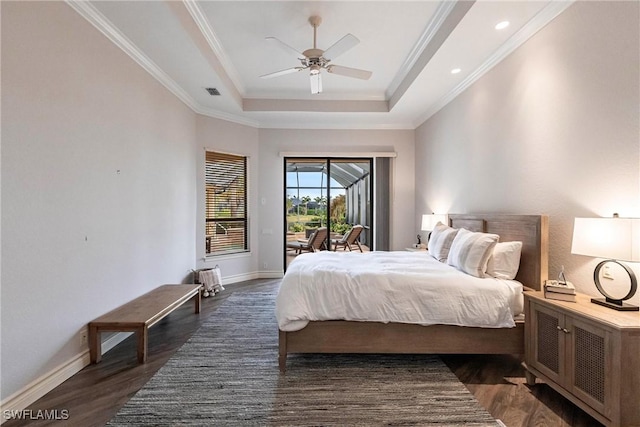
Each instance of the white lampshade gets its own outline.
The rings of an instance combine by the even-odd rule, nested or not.
[[[640,218],[575,218],[571,253],[574,254],[632,262],[640,262]]]
[[[445,214],[423,214],[422,217],[421,231],[432,231],[435,227],[435,225],[439,222],[446,224],[447,218]]]

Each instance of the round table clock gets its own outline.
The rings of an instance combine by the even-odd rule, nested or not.
[[[615,260],[611,259],[602,261],[597,265],[594,271],[594,280],[597,290],[606,298],[592,298],[590,302],[621,311],[639,311],[640,307],[626,303],[625,301],[633,297],[637,290],[637,280],[633,271],[626,265]],[[611,274],[607,271],[610,267],[609,263],[612,263],[622,268],[629,275],[629,286],[628,293],[620,298],[611,295],[604,287],[602,277],[606,280],[612,279]]]

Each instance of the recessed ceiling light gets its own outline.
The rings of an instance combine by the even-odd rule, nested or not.
[[[459,68],[455,68],[451,70],[452,75],[453,74],[456,74],[461,72],[461,69]]]
[[[509,21],[503,21],[499,23],[495,26],[496,31],[497,30],[501,30],[509,26]]]

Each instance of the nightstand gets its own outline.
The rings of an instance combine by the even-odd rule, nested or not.
[[[551,387],[602,423],[608,426],[640,426],[640,407],[638,403],[640,387],[640,315],[636,312],[620,312],[591,303],[588,295],[576,294],[576,303],[545,299],[542,292],[525,292],[525,358],[527,383],[533,386],[537,377],[543,380]]]

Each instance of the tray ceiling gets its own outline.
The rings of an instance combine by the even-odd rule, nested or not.
[[[571,1],[359,1],[69,1],[68,4],[87,19],[197,113],[258,127],[271,128],[331,128],[412,129],[418,126],[570,5]],[[317,48],[326,49],[349,32],[361,42],[334,60],[336,64],[373,71],[371,79],[361,80],[322,72],[323,93],[310,94],[308,70],[263,80],[260,75],[301,65],[296,58],[265,37],[275,37],[301,52],[313,46],[313,29],[307,20],[314,14],[323,20],[317,31]],[[501,21],[509,21],[509,26],[501,30],[494,28]],[[216,88],[221,95],[212,97],[205,88]]]

